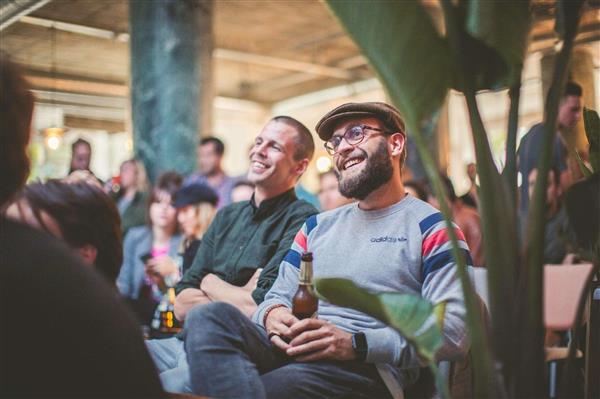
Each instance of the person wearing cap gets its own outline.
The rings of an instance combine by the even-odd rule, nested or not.
[[[198,182],[180,188],[175,194],[174,206],[178,211],[177,218],[183,237],[181,244],[180,251],[182,259],[182,274],[188,270],[192,263],[199,247],[203,236],[212,222],[216,212],[216,208],[219,198],[216,191],[206,184]]]
[[[313,252],[314,278],[333,277],[350,279],[363,288],[377,292],[397,292],[421,296],[432,303],[447,302],[443,328],[444,343],[438,354],[440,361],[465,356],[468,347],[464,303],[445,223],[440,212],[428,204],[405,193],[401,176],[406,153],[404,124],[397,110],[386,103],[349,103],[336,108],[322,118],[316,129],[328,152],[332,155],[342,195],[359,201],[309,218],[297,234],[290,250],[280,265],[278,277],[250,321],[236,308],[224,303],[214,303],[193,309],[187,316],[186,350],[193,393],[209,397],[280,398],[351,397],[391,397],[387,385],[404,388],[414,381],[422,364],[414,348],[396,331],[368,315],[320,301],[317,318],[298,320],[291,312],[292,298],[298,286],[301,253]],[[462,252],[470,264],[469,250],[459,229],[455,226]],[[380,374],[386,376],[386,384]]]
[[[178,319],[185,322],[183,333],[174,338],[147,341],[147,345],[158,369],[165,391],[186,393],[191,392],[189,373],[184,347],[184,340],[195,326],[188,328],[186,316],[191,309],[200,308],[216,302],[229,303],[248,318],[263,300],[278,274],[279,266],[291,245],[297,232],[308,217],[318,212],[311,204],[297,198],[294,192],[294,186],[306,169],[314,151],[314,143],[311,133],[302,123],[288,116],[278,116],[270,120],[255,139],[254,144],[249,153],[250,165],[247,178],[255,187],[251,200],[231,204],[219,210],[203,238],[200,247],[192,264],[176,287],[175,314]]]

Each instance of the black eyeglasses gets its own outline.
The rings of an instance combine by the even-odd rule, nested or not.
[[[370,130],[382,133],[383,134],[387,134],[388,132],[382,129],[377,128],[362,124],[364,125],[359,125],[353,126],[347,129],[343,135],[333,136],[324,144],[325,148],[330,155],[335,155],[338,151],[338,149],[343,139],[345,139],[348,144],[353,146],[357,145],[363,141],[366,135],[365,130]]]

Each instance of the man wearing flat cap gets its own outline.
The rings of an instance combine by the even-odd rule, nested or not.
[[[464,303],[445,223],[440,212],[426,203],[405,193],[401,177],[402,166],[406,157],[404,123],[397,110],[388,104],[372,102],[344,104],[325,115],[317,125],[316,129],[328,152],[332,155],[342,195],[359,201],[309,218],[298,233],[290,250],[281,263],[277,279],[250,321],[235,308],[223,303],[214,303],[190,312],[186,322],[191,326],[186,343],[193,393],[210,397],[279,398],[390,397],[390,388],[404,388],[414,381],[422,364],[413,347],[394,330],[368,315],[320,301],[317,318],[299,320],[291,313],[291,300],[298,286],[300,255],[308,251],[314,254],[313,266],[315,278],[332,277],[345,278],[368,290],[419,295],[434,303],[445,301],[447,305],[443,329],[445,341],[438,355],[440,360],[460,358],[468,351]],[[455,226],[462,251],[470,261],[468,248],[459,229]]]

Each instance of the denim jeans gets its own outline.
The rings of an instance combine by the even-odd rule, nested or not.
[[[170,338],[149,340],[145,342],[158,370],[160,379],[164,390],[168,392],[179,393],[191,393],[189,370],[183,341],[175,337]]]
[[[234,307],[225,303],[216,302],[195,308],[186,317],[186,333],[185,348],[189,364],[192,390],[195,394],[218,398],[329,398],[340,397],[367,398],[390,397],[390,396],[374,365],[356,361],[324,361],[305,363],[296,362],[271,344],[264,329],[255,324]]]

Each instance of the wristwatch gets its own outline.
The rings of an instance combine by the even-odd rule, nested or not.
[[[352,335],[352,347],[356,355],[357,360],[361,361],[365,361],[367,356],[368,348],[366,336],[363,332],[359,332]]]

